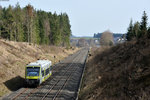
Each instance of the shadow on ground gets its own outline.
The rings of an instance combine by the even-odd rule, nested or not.
[[[4,82],[5,86],[11,91],[15,91],[23,87],[24,87],[25,79],[19,76],[17,76],[13,78]]]

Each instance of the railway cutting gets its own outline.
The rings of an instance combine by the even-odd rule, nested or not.
[[[22,88],[14,92],[13,92],[7,96],[2,99],[5,100],[75,100],[77,97],[80,83],[84,68],[85,63],[88,53],[88,48],[83,48],[74,54],[68,57],[59,63],[53,66],[52,69],[52,74],[50,78],[45,81],[45,82],[40,85],[36,87],[24,88]]]

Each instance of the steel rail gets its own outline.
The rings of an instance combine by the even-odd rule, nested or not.
[[[58,96],[60,93],[62,89],[63,91],[63,89],[66,85],[68,81],[71,77],[73,73],[71,72],[69,75],[69,76],[65,81],[63,85],[61,87],[57,92],[55,95],[52,100],[55,100]],[[77,66],[76,69],[72,72],[75,72],[78,68]]]
[[[52,90],[61,80],[61,76],[59,79],[48,91],[42,98],[41,100],[44,100],[46,97]],[[62,76],[62,77],[67,73],[65,72],[69,71],[69,69],[73,68],[71,67],[75,60],[77,61],[78,59],[77,58],[75,59],[74,60],[69,66],[67,70],[66,69]],[[78,56],[81,52],[77,55],[78,58]],[[67,78],[68,78],[68,77],[67,76]],[[67,80],[67,79],[66,78],[66,80]]]
[[[34,89],[22,100],[26,100],[30,97],[28,96],[31,96],[31,94],[35,93],[37,89],[41,88],[39,87]],[[77,58],[75,57],[79,57],[77,56],[79,55],[81,51],[76,53],[78,54],[76,55],[75,56],[73,59],[75,59],[73,61]],[[70,67],[73,63],[72,61],[71,65],[66,66],[68,67],[69,66]],[[61,77],[60,77],[57,83],[60,81]],[[54,85],[50,88],[54,87],[56,85]],[[63,73],[65,74],[67,70]],[[49,90],[51,91],[53,89]],[[61,67],[60,66],[60,68],[61,68]]]
[[[24,90],[20,92],[12,98],[11,99],[11,100],[15,100],[24,93],[28,90],[29,90],[29,88],[25,88]],[[57,65],[52,66],[54,67],[55,68],[52,70],[56,70],[57,71],[53,72],[54,74],[58,72],[58,70],[59,70],[63,67],[56,67],[53,66],[59,66]],[[28,98],[26,97],[31,95],[30,93],[32,93],[37,92],[34,90],[36,90],[41,87],[38,87],[34,89],[33,90],[25,97]],[[60,64],[62,63],[57,63]],[[77,51],[76,53],[78,53]],[[70,55],[69,57],[71,57]],[[67,62],[69,62],[68,60]],[[75,58],[75,57],[74,56],[74,58]],[[35,92],[33,92],[33,91],[34,91]]]
[[[52,100],[55,100],[60,94],[63,89],[66,85],[68,80],[72,77],[73,73],[71,72],[69,76],[65,82],[62,86],[57,92],[53,98]],[[75,72],[76,72],[78,68],[77,66],[75,70],[72,71]],[[80,57],[79,56],[79,58],[80,58]],[[85,59],[85,61],[86,61],[86,60]]]
[[[26,91],[29,89],[27,88],[26,88],[22,91],[18,93],[20,94],[18,94],[11,99],[12,100],[14,100]]]

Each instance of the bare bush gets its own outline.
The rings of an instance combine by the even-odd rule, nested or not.
[[[113,35],[110,31],[106,31],[104,32],[103,32],[101,37],[100,40],[100,45],[103,46],[112,46],[114,43],[114,39]]]

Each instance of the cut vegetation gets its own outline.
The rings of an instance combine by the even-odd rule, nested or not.
[[[35,61],[38,59],[46,59],[50,60],[54,63],[58,62],[69,55],[70,54],[72,54],[78,50],[78,48],[74,48],[66,49],[65,47],[47,46],[46,45],[44,46],[32,45],[34,44],[29,45],[28,43],[22,42],[18,42],[8,41],[1,39],[0,40],[0,88],[0,96],[1,96],[12,91],[14,91],[22,87],[24,83],[25,67],[27,63]],[[54,58],[55,55],[55,60]]]

